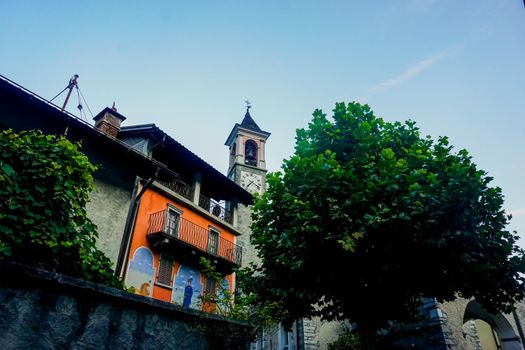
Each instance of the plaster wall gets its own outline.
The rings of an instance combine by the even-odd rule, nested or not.
[[[90,194],[90,199],[86,208],[88,217],[98,226],[98,231],[97,247],[107,255],[113,264],[116,264],[127,218],[131,202],[131,192],[111,183],[105,182],[99,179],[94,179],[94,189]]]

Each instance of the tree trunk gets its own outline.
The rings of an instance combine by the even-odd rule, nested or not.
[[[364,350],[376,350],[377,348],[377,331],[375,328],[359,325],[357,329],[360,337],[361,343],[361,349]]]

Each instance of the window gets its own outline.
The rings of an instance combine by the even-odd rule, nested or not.
[[[252,140],[248,140],[245,144],[245,164],[253,166],[257,166],[257,144]]]
[[[282,324],[279,324],[279,347],[284,350],[289,350],[291,342],[291,339],[292,333],[287,331]]]
[[[205,285],[205,294],[209,296],[215,296],[216,294],[216,281],[212,277],[206,276]]]
[[[219,241],[219,232],[216,228],[210,227],[208,241],[208,251],[210,254],[217,255],[218,251]]]
[[[263,350],[264,348],[264,336],[265,336],[263,328],[261,328],[258,333],[256,340],[255,346],[255,350]]]
[[[161,255],[160,258],[158,271],[157,278],[157,283],[163,285],[172,287],[171,286],[172,282],[173,260],[173,259],[165,255]]]

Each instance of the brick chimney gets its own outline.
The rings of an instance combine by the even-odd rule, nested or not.
[[[118,134],[120,130],[121,123],[127,118],[117,112],[117,109],[115,108],[115,104],[114,102],[112,108],[107,107],[94,117],[95,123],[95,127],[102,132],[111,137],[115,138]]]

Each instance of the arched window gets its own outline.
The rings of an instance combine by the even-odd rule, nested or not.
[[[248,140],[245,144],[245,164],[253,166],[257,166],[257,144],[252,140]]]

